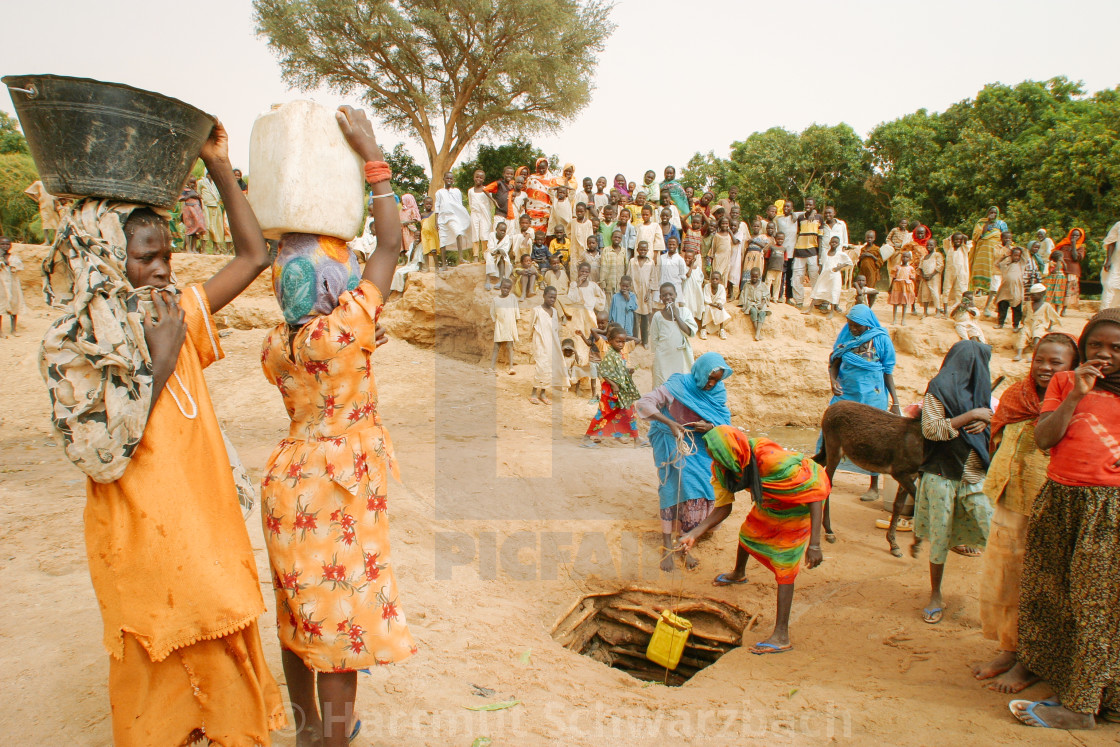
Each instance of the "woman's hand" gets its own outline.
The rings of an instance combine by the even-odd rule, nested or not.
[[[386,331],[378,321],[375,327],[375,349],[389,342]]]
[[[833,378],[830,380],[831,386],[831,390],[834,396],[843,396],[843,390],[841,385],[838,379]]]
[[[687,552],[694,548],[697,538],[692,531],[680,536],[676,545],[673,549],[676,551]]]
[[[686,432],[684,426],[677,422],[670,420],[668,425],[674,438],[679,439],[684,439]]]
[[[901,410],[900,406],[896,401],[890,405],[890,413],[897,415],[901,415]]]
[[[804,558],[806,567],[810,569],[816,568],[818,566],[823,562],[823,553],[819,546],[815,547],[810,546],[806,550]]]
[[[962,429],[966,432],[972,434],[982,433],[990,424],[993,413],[991,409],[987,408],[975,408],[968,413],[971,419]]]
[[[696,421],[687,425],[689,429],[702,434],[706,433],[713,429],[714,425],[706,421],[700,420],[702,421]]]
[[[207,140],[202,147],[200,156],[209,169],[211,164],[229,163],[228,142],[228,133],[220,121],[216,121]]]
[[[343,133],[353,150],[361,156],[364,161],[380,161],[385,160],[382,151],[377,142],[372,126],[363,110],[342,106],[336,113],[336,118]]]
[[[1105,361],[1092,360],[1081,365],[1074,371],[1075,377],[1075,385],[1073,394],[1079,399],[1092,390],[1098,378],[1105,378],[1099,367],[1105,364]]]
[[[153,290],[151,296],[156,311],[157,319],[153,320],[150,311],[145,311],[143,326],[155,377],[165,382],[174,370],[187,330],[184,312],[173,295],[165,291]]]

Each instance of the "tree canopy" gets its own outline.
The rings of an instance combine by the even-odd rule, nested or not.
[[[1042,82],[1028,80],[1017,85],[989,84],[973,98],[958,102],[940,114],[923,109],[875,127],[863,141],[848,125],[813,125],[798,134],[776,127],[732,144],[728,159],[696,153],[683,175],[686,182],[722,190],[738,185],[745,214],[754,214],[778,198],[793,198],[798,204],[808,195],[836,205],[853,234],[871,227],[882,232],[903,218],[922,221],[939,233],[960,229],[970,234],[974,225],[991,205],[999,206],[1020,244],[1029,240],[1040,226],[1062,235],[1072,226],[1082,226],[1097,240],[1120,215],[1120,87],[1088,96],[1080,83],[1060,77]],[[1089,271],[1099,268],[1099,242],[1090,241]]]
[[[498,145],[484,144],[480,145],[475,158],[461,163],[455,170],[455,185],[464,191],[472,186],[474,170],[482,169],[486,175],[486,184],[501,178],[504,167],[509,166],[516,168],[521,165],[532,166],[538,158],[546,156],[541,149],[533,145],[531,141],[516,136],[512,141]]]
[[[360,93],[373,112],[391,129],[419,139],[426,150],[433,184],[438,184],[474,137],[521,135],[552,131],[573,118],[590,101],[598,55],[615,27],[610,20],[611,3],[604,0],[460,0],[454,3],[427,0],[253,0],[256,27],[278,57],[286,82],[305,91],[325,86],[342,94]]]

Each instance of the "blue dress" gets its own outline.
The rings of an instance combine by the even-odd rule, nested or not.
[[[609,310],[609,322],[621,325],[628,335],[634,335],[634,325],[637,306],[636,295],[631,291],[625,299],[620,292],[613,295]]]
[[[840,359],[839,380],[842,393],[831,398],[829,405],[844,400],[858,402],[886,410],[889,404],[889,395],[885,382],[885,375],[892,375],[897,357],[889,334],[869,307],[861,304],[853,307],[846,318],[868,329],[858,337],[854,337],[845,324],[838,336],[830,357],[830,365],[835,359]],[[844,471],[868,475],[874,474],[857,467],[844,457],[838,468]],[[818,453],[823,445],[823,432],[818,441]]]

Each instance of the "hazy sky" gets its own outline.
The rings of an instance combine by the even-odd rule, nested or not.
[[[577,165],[577,176],[623,174],[637,181],[645,169],[684,164],[695,151],[727,154],[731,142],[776,125],[797,131],[812,123],[848,122],[862,135],[881,122],[923,107],[937,111],[974,94],[987,82],[1013,83],[1062,75],[1084,82],[1089,92],[1120,85],[1120,1],[1092,0],[1077,4],[1078,20],[1071,25],[1062,10],[1073,6],[1053,1],[942,0],[936,3],[907,0],[848,0],[842,3],[811,0],[786,5],[791,12],[776,13],[781,4],[718,0],[689,4],[673,0],[621,0],[613,13],[618,26],[601,58],[593,102],[557,134],[532,138],[543,149]],[[287,90],[270,50],[253,32],[250,0],[199,0],[173,3],[160,0],[46,0],[35,3],[5,4],[5,39],[0,48],[0,73],[54,73],[121,82],[178,97],[221,118],[231,132],[233,161],[247,170],[248,138],[254,118],[274,103],[303,97],[333,105],[344,102],[327,91],[310,96]],[[386,131],[379,137],[385,146],[404,140],[427,167],[417,140]],[[0,108],[13,113],[10,99],[0,92]]]

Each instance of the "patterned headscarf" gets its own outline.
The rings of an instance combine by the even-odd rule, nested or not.
[[[340,239],[322,235],[291,233],[281,236],[278,252],[272,266],[272,287],[287,324],[300,327],[315,317],[331,313],[338,305],[340,294],[356,288],[361,278],[358,260],[346,243]]]
[[[142,436],[150,407],[153,373],[142,324],[141,299],[150,299],[150,288],[133,289],[126,276],[127,246],[124,225],[134,210],[148,206],[84,198],[75,202],[63,218],[54,244],[43,264],[46,303],[67,312],[50,326],[40,347],[40,370],[51,398],[53,427],[62,440],[66,457],[95,481],[105,483],[121,478]]]

